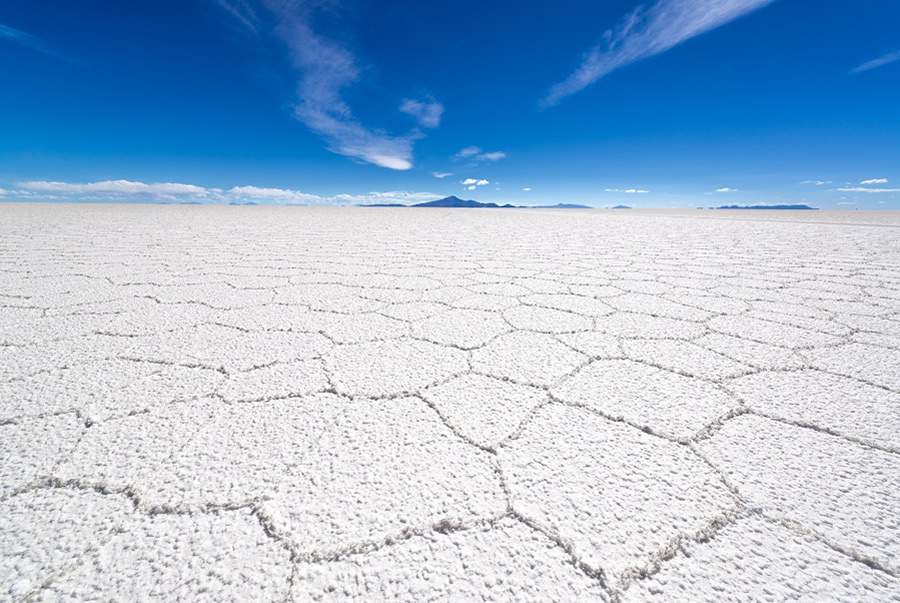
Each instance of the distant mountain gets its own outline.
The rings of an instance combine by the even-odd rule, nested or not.
[[[398,203],[374,203],[370,204],[358,204],[357,207],[407,207],[406,205]]]
[[[484,203],[472,200],[464,200],[454,196],[450,196],[444,198],[432,201],[415,204],[410,207],[427,207],[450,208],[494,208],[501,207],[494,203]]]
[[[776,204],[774,205],[746,205],[742,206],[738,205],[728,205],[716,207],[715,209],[746,210],[816,210],[820,209],[803,204]]]
[[[611,209],[633,209],[629,206],[620,204],[620,205],[613,206]]]
[[[510,204],[505,204],[501,205],[491,202],[480,202],[472,200],[464,200],[454,196],[444,198],[428,202],[419,203],[409,207],[427,207],[450,208],[539,208],[575,209],[588,208],[588,206],[566,203],[559,203],[554,205],[532,206],[522,206]]]

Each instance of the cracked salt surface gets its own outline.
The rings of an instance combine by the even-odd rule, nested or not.
[[[785,600],[900,601],[900,379],[900,220],[887,214],[794,216],[709,214],[355,209],[9,205],[0,221],[0,601],[39,600],[593,600],[604,601]]]

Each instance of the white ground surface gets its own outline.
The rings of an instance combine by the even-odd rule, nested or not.
[[[0,600],[358,600],[900,601],[900,217],[884,214],[435,210],[0,205]]]

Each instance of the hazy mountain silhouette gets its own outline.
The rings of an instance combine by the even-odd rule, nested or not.
[[[522,206],[510,204],[505,204],[501,205],[493,202],[481,202],[473,200],[464,200],[452,195],[441,199],[411,205],[407,205],[396,203],[385,203],[363,204],[357,205],[361,207],[399,207],[440,208],[511,208],[550,209],[554,208],[561,209],[590,209],[590,206],[570,203],[560,203],[553,205],[529,206]]]
[[[717,207],[714,209],[730,209],[753,210],[818,210],[818,208],[803,204],[776,204],[774,205],[726,205]]]
[[[450,207],[469,208],[481,208],[485,207],[494,208],[501,207],[494,203],[485,203],[472,200],[464,200],[454,196],[450,196],[444,198],[432,201],[415,204],[410,207],[435,207],[446,208]]]

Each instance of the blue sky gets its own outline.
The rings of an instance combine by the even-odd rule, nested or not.
[[[159,2],[45,1],[0,4],[0,199],[325,203],[425,200],[451,194],[479,200],[527,204],[576,202],[599,206],[684,207],[752,203],[803,202],[826,208],[900,209],[900,4],[894,0],[705,0],[516,2],[327,0],[171,0]]]

